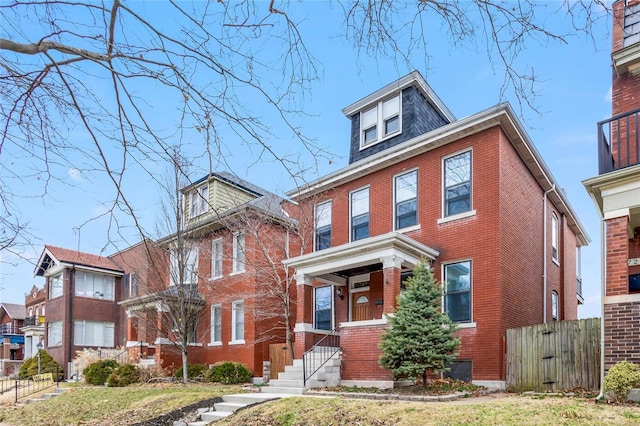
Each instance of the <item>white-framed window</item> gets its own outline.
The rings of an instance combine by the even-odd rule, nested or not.
[[[47,324],[47,347],[53,347],[62,345],[62,321],[54,321],[56,322],[51,322]]]
[[[77,270],[75,276],[75,295],[81,297],[86,297],[107,300],[114,300],[115,277],[107,275]]]
[[[221,305],[211,305],[211,313],[210,336],[212,344],[221,343],[222,318],[222,309]]]
[[[471,186],[471,174],[472,166],[471,149],[448,157],[443,159],[444,187],[443,194],[444,216],[450,216],[470,211],[472,207]]]
[[[400,229],[416,225],[417,223],[417,170],[412,171],[399,175],[394,178],[394,203],[395,229]]]
[[[139,290],[139,276],[138,272],[134,272],[126,273],[124,278],[125,284],[125,298],[132,298],[138,296]]]
[[[28,316],[31,317],[34,315],[33,312],[33,308],[29,308],[29,312]],[[36,310],[36,314],[37,316],[37,312]]]
[[[552,212],[552,220],[551,233],[552,255],[552,259],[557,262],[559,258],[558,256],[559,252],[558,247],[559,247],[558,242],[559,244],[558,237],[558,218],[555,213]]]
[[[211,254],[212,252],[211,261],[211,278],[217,278],[222,277],[222,267],[223,251],[222,253],[223,246],[223,242],[222,238],[217,238],[212,241],[212,247]]]
[[[189,213],[189,217],[193,218],[200,215],[204,213],[208,210],[208,182],[207,184],[202,185],[195,189],[190,192],[189,201],[190,208]]]
[[[354,241],[369,237],[370,229],[370,216],[369,212],[370,208],[369,195],[369,188],[367,187],[352,192],[350,196],[351,232],[351,241]]]
[[[198,270],[198,251],[196,246],[185,246],[182,250],[182,254],[180,257],[178,249],[172,249],[170,253],[170,285],[183,284],[197,284]]]
[[[244,341],[244,301],[236,301],[232,303],[232,341],[237,342]]]
[[[63,272],[50,277],[49,281],[50,289],[49,288],[50,294],[49,298],[52,299],[63,295]]]
[[[581,296],[582,296],[582,288],[581,267],[581,246],[577,246],[576,249],[576,267],[577,289],[577,294]]]
[[[314,209],[314,220],[315,236],[314,240],[315,246],[315,250],[322,250],[331,247],[331,237],[332,225],[331,220],[332,202],[330,200],[316,205]]]
[[[233,234],[233,272],[237,273],[245,271],[245,259],[246,261],[245,252],[245,234],[242,232],[237,232]]]
[[[327,330],[329,331],[333,329],[333,314],[332,310],[333,302],[333,286],[314,287],[314,328],[320,330]]]
[[[457,322],[471,322],[472,318],[471,291],[471,261],[463,261],[461,262],[447,264],[443,265],[444,273],[445,292],[444,299],[444,310],[452,321]]]
[[[559,301],[559,297],[557,291],[553,291],[551,295],[552,297],[552,320],[554,321],[558,321],[559,319],[558,315],[559,309],[558,310]]]
[[[360,121],[360,147],[365,148],[401,132],[401,94],[398,94],[393,97],[379,102],[372,108],[361,112]]]
[[[77,346],[114,347],[114,323],[110,322],[91,321],[81,320],[74,320],[74,345]]]

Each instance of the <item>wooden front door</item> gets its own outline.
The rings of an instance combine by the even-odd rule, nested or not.
[[[364,292],[358,292],[352,294],[352,321],[360,321],[367,320],[371,319],[370,314],[370,291]]]
[[[278,379],[278,373],[285,372],[285,365],[292,365],[292,361],[288,347],[285,343],[281,343],[277,344],[269,344],[269,358],[271,366],[270,375],[270,379]]]

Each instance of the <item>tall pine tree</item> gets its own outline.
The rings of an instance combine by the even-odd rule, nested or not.
[[[382,336],[379,346],[383,352],[379,363],[384,367],[391,370],[396,378],[413,378],[422,377],[423,385],[426,385],[428,371],[435,373],[445,371],[456,356],[460,341],[452,335],[458,326],[450,320],[447,314],[442,312],[442,287],[435,278],[429,265],[425,261],[421,261],[414,267],[413,276],[405,281],[406,288],[399,297],[395,314],[387,317],[390,327]]]

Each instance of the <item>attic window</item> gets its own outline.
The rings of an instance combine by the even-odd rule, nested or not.
[[[392,98],[379,102],[373,107],[361,113],[361,148],[367,147],[397,134],[401,132],[400,103],[400,93]]]
[[[190,206],[190,218],[193,218],[202,214],[206,212],[208,207],[208,184],[205,184],[196,189],[191,191],[189,200]]]

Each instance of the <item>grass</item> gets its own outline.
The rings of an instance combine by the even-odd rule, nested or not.
[[[0,408],[0,422],[16,426],[39,425],[47,426],[70,425],[129,425],[147,420],[199,401],[227,394],[240,392],[240,386],[208,384],[189,385],[171,384],[158,384],[116,388],[81,386],[72,387],[62,395],[46,401],[16,407],[8,406]]]
[[[443,395],[458,392],[465,392],[473,394],[478,394],[487,390],[484,387],[449,378],[444,379],[436,379],[427,381],[426,386],[419,384],[398,387],[390,389],[383,389],[368,387],[361,387],[355,386],[351,387],[343,386],[319,389],[334,392],[357,393],[392,394],[417,395]]]

